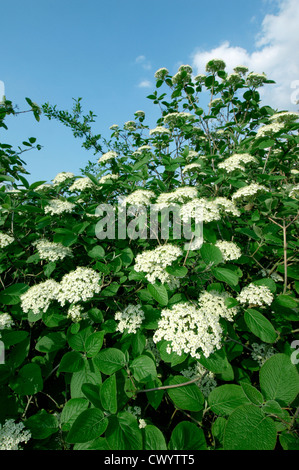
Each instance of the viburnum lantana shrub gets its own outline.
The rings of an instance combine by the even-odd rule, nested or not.
[[[298,114],[261,105],[258,89],[272,83],[265,75],[251,72],[244,66],[236,67],[233,74],[226,73],[224,61],[215,59],[207,63],[205,73],[195,76],[190,65],[182,65],[173,77],[165,67],[156,71],[156,89],[148,98],[160,108],[160,117],[154,125],[147,126],[144,111],[137,111],[132,119],[122,125],[112,124],[109,142],[91,132],[92,113],[80,119],[82,110],[79,99],[72,114],[46,104],[42,107],[45,117],[57,119],[72,129],[75,137],[83,138],[85,149],[94,149],[95,159],[78,176],[64,169],[48,184],[46,180],[31,184],[16,170],[4,143],[1,152],[1,178],[5,183],[0,189],[1,219],[0,235],[1,257],[0,266],[1,286],[0,449],[57,450],[251,450],[298,449],[298,319],[299,270],[298,261],[299,134]]]

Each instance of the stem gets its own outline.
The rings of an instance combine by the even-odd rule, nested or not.
[[[176,388],[188,385],[202,380],[208,372],[207,370],[201,377],[197,377],[187,382],[186,382],[179,384],[169,385],[153,388],[149,389],[137,390],[136,393],[144,393],[153,391],[169,389]]]

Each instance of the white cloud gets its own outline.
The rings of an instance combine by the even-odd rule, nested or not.
[[[226,70],[230,73],[236,65],[247,65],[251,71],[260,73],[265,72],[268,78],[275,81],[276,85],[266,85],[260,89],[262,100],[264,104],[269,104],[275,108],[284,109],[297,110],[296,102],[299,98],[299,59],[298,55],[299,45],[299,9],[298,0],[278,0],[279,10],[276,15],[270,14],[265,16],[261,25],[261,30],[255,42],[255,50],[250,52],[241,47],[233,46],[227,41],[208,51],[198,50],[192,55],[192,65],[195,73],[204,73],[206,63],[213,58],[220,58],[225,61],[227,66]]]
[[[152,83],[148,80],[142,80],[138,85],[139,88],[150,88],[152,87]]]
[[[140,64],[144,70],[150,70],[152,67],[150,61],[146,59],[146,56],[142,55],[138,55],[140,56],[136,57],[135,62],[136,64]]]

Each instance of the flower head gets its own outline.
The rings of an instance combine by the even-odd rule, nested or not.
[[[12,419],[6,419],[3,425],[0,422],[0,450],[23,450],[19,447],[20,443],[26,443],[30,440],[31,436],[31,432],[29,430],[25,429],[25,425],[21,422],[17,423]]]

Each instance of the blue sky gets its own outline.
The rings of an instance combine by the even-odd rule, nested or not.
[[[204,72],[204,65],[210,58],[219,57],[225,60],[229,69],[236,65],[247,65],[256,72],[266,72],[269,77],[276,80],[277,85],[262,97],[270,104],[277,103],[281,109],[297,110],[294,99],[299,99],[299,66],[298,59],[299,37],[298,29],[299,13],[299,0],[204,0],[154,0],[150,2],[133,0],[12,0],[8,1],[0,0],[1,34],[1,46],[0,79],[4,85],[6,97],[23,110],[28,108],[25,97],[29,97],[40,105],[46,102],[57,105],[58,109],[71,109],[74,98],[82,97],[83,110],[87,113],[91,109],[97,116],[93,131],[109,138],[111,124],[121,124],[133,118],[134,111],[141,110],[146,112],[148,125],[154,124],[157,117],[157,109],[146,96],[154,90],[154,72],[161,67],[165,67],[174,74],[181,64],[191,64],[195,73]],[[73,137],[70,130],[59,123],[43,117],[37,124],[31,115],[23,114],[17,117],[9,117],[7,121],[8,131],[0,130],[1,141],[16,146],[33,135],[44,148],[40,151],[31,151],[24,154],[30,182],[53,179],[59,171],[70,171],[79,174],[79,169],[85,166],[88,160],[96,160],[92,153],[81,148],[81,141]]]

